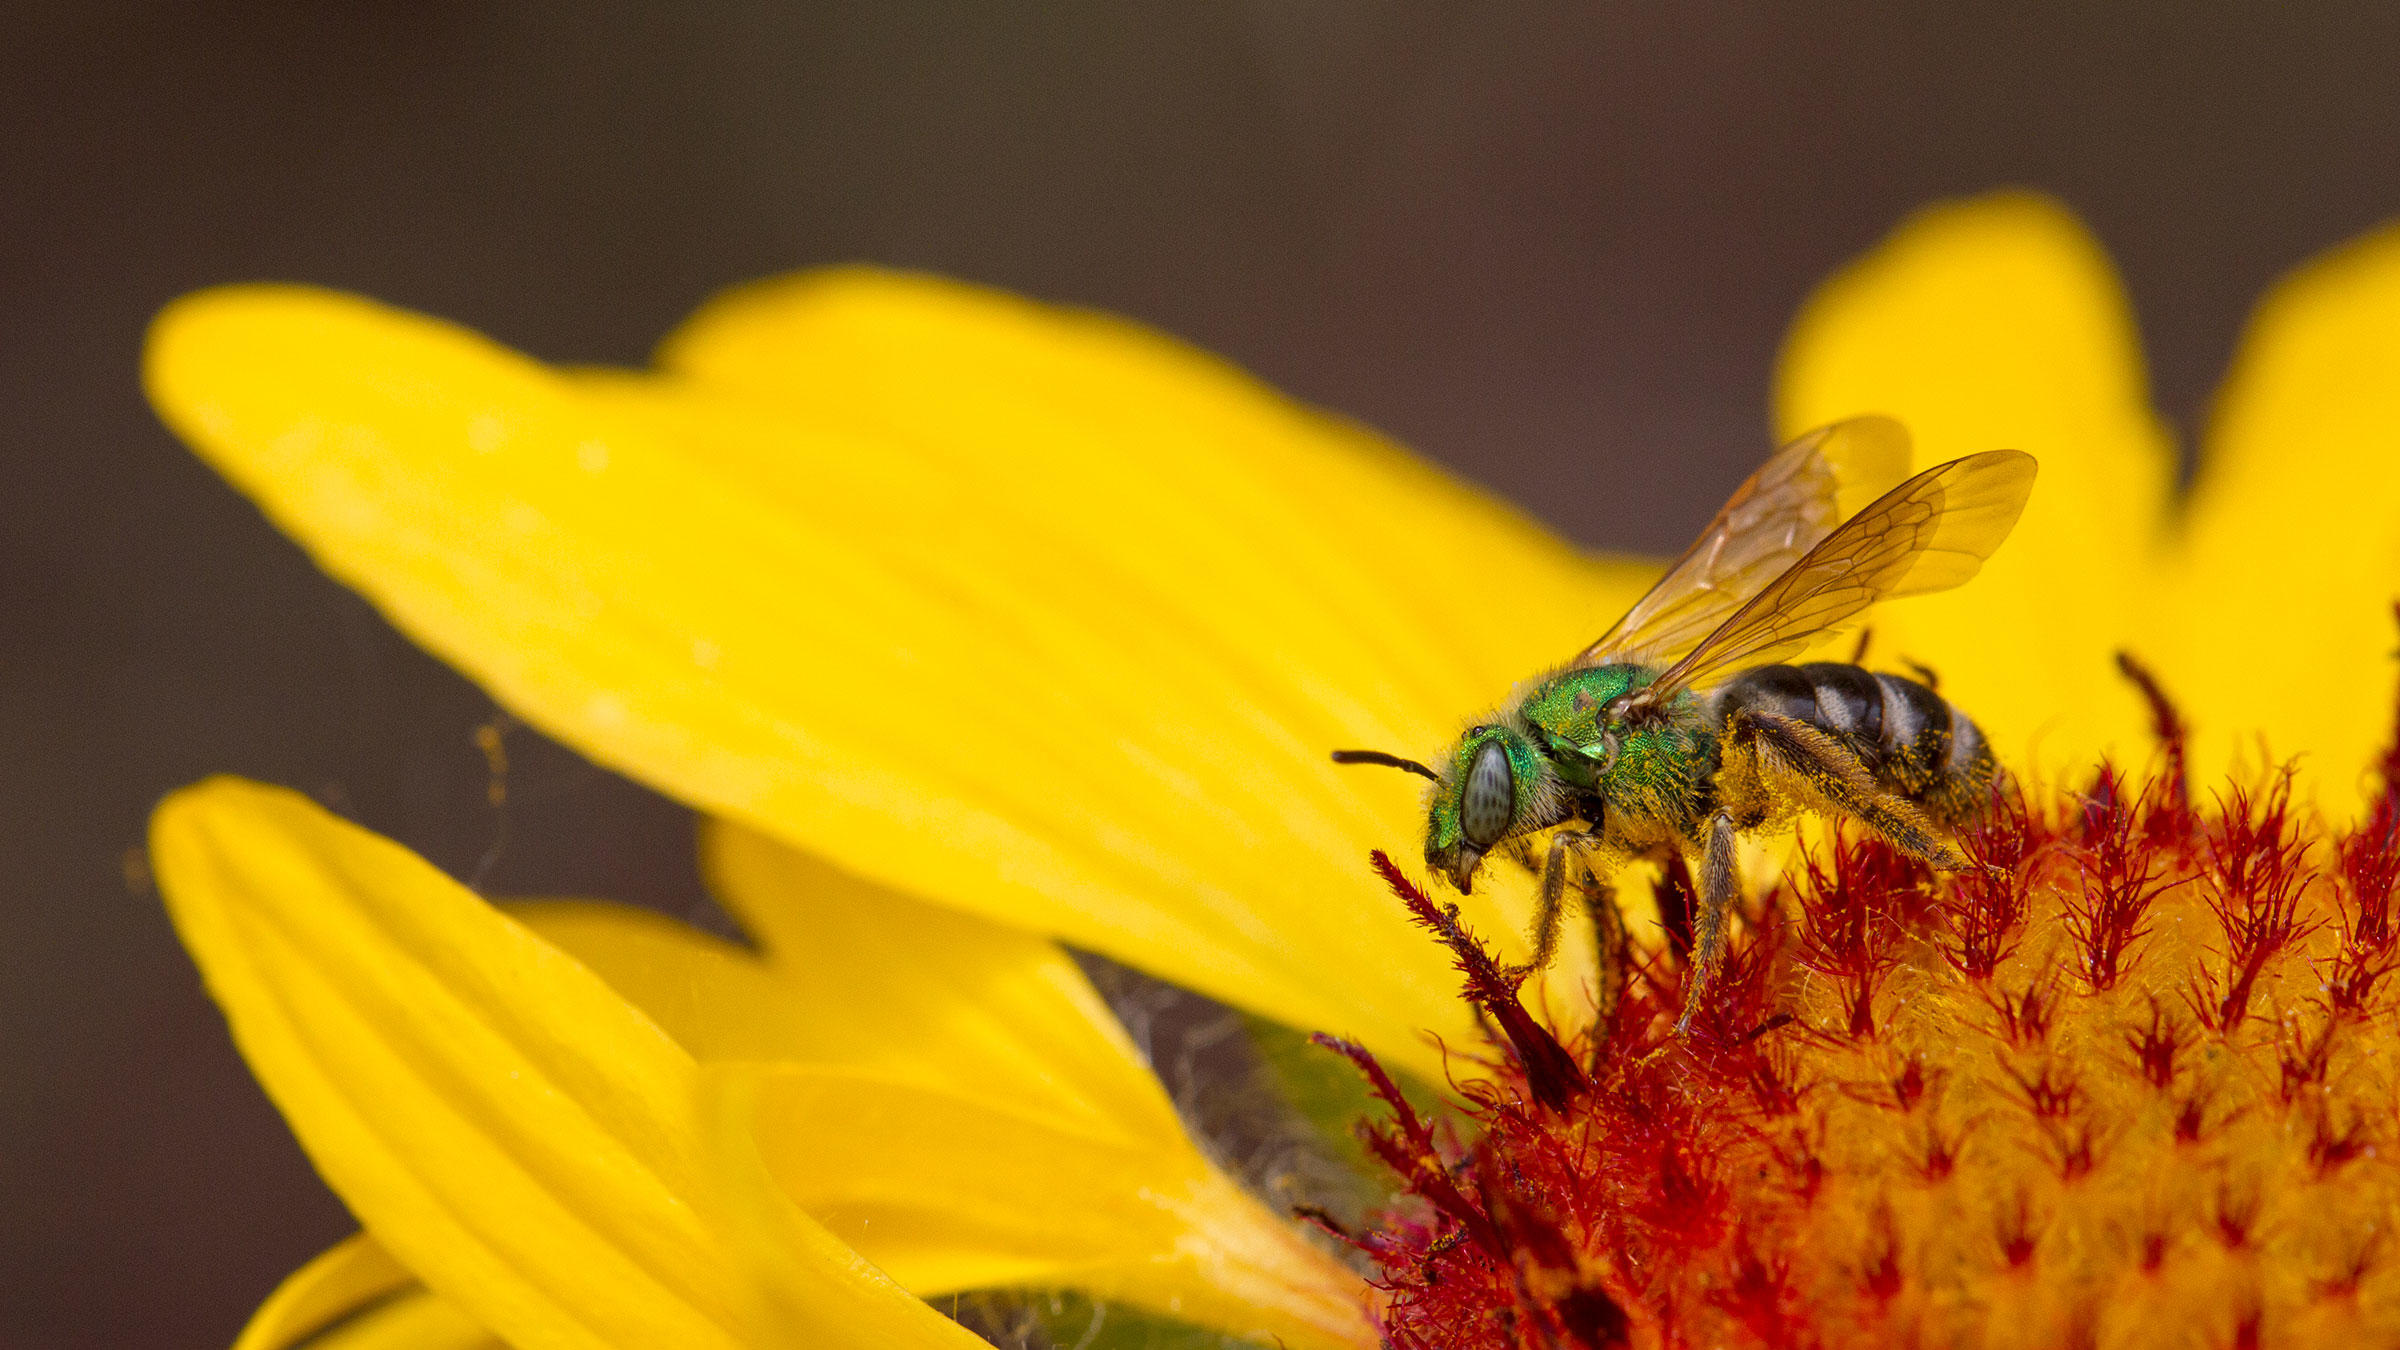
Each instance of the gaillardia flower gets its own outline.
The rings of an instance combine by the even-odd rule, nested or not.
[[[2390,603],[2400,562],[2400,232],[2377,235],[2310,265],[2259,309],[2186,494],[2144,388],[2129,311],[2101,252],[2057,206],[2012,194],[1927,210],[1810,301],[1785,350],[1776,415],[1786,433],[1871,410],[1910,426],[1920,465],[2003,445],[2039,455],[2043,479],[2011,542],[1970,587],[1877,611],[1874,650],[1929,667],[1999,748],[2018,785],[1963,842],[1980,866],[1937,878],[1869,840],[1812,834],[1785,868],[1761,853],[1725,990],[1689,1037],[1667,1035],[1682,978],[1672,869],[1615,953],[1588,940],[1521,990],[1526,885],[1437,898],[1367,852],[1412,844],[1422,824],[1410,779],[1332,766],[1335,746],[1432,752],[1468,717],[1599,634],[1656,572],[1640,560],[1586,557],[1362,429],[1292,405],[1227,366],[1130,325],[920,277],[848,269],[759,284],[715,301],[663,345],[654,372],[556,370],[440,322],[301,287],[231,287],[178,301],[153,330],[146,380],[163,417],[330,571],[530,724],[704,812],[706,873],[750,947],[600,901],[490,904],[419,859],[285,791],[219,779],[169,797],[152,831],[161,889],[245,1056],[363,1232],[291,1277],[242,1344],[950,1346],[977,1342],[927,1301],[985,1288],[1061,1289],[1286,1347],[1782,1344],[2252,1344],[2400,1331],[2380,1235],[2394,1217],[2393,794],[2376,758],[2391,723]],[[1368,1142],[1393,1171],[1391,1204],[1361,1221],[1282,1214],[1211,1161],[1061,942],[1319,1034],[1387,1097]],[[1600,961],[1631,977],[1605,1017],[1591,995]]]

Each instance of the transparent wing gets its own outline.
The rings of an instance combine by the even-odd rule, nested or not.
[[[2036,476],[2036,460],[2023,452],[2004,450],[1981,453],[1939,465],[1908,480],[1842,524],[1711,633],[1645,691],[1649,702],[1662,701],[1680,689],[1705,686],[1741,668],[1786,659],[1842,627],[1877,600],[1942,591],[1967,581],[2007,537],[2022,511]]]
[[[1904,476],[1910,455],[1907,431],[1890,417],[1866,416],[1835,423],[1802,435],[1778,451],[1738,489],[1686,553],[1607,633],[1575,658],[1576,667],[1622,662],[1662,665],[1690,651],[1751,596],[1786,571],[1835,527],[1845,511],[1878,497]]]

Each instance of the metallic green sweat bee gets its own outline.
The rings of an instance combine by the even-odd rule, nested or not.
[[[1515,704],[1472,725],[1437,769],[1381,751],[1335,751],[1336,761],[1399,767],[1432,780],[1424,854],[1429,867],[1466,893],[1484,857],[1503,849],[1531,865],[1530,834],[1554,829],[1540,865],[1539,911],[1528,974],[1553,958],[1568,888],[1579,888],[1612,947],[1620,924],[1604,878],[1626,860],[1683,854],[1699,883],[1682,1031],[1702,1004],[1720,958],[1727,915],[1736,897],[1735,840],[1743,832],[1776,826],[1802,810],[1850,815],[1910,855],[1948,871],[1968,865],[1948,833],[1979,812],[1998,769],[1976,724],[1924,683],[1841,663],[1778,664],[1852,622],[1878,600],[1942,591],[1967,581],[2010,533],[2031,491],[2037,463],[2021,451],[1989,451],[1944,463],[1900,483],[1836,526],[1842,492],[1860,496],[1898,481],[1910,457],[1906,432],[1889,418],[1864,417],[1822,428],[1787,444],[1738,489],[1698,540],[1612,629],[1562,668],[1535,681]]]

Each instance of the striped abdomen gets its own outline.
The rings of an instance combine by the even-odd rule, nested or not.
[[[1876,781],[1918,803],[1937,820],[1952,825],[1974,817],[1985,805],[1996,766],[1984,736],[1967,715],[1922,683],[1844,663],[1758,666],[1722,685],[1714,696],[1720,718],[1742,709],[1769,712],[1805,722],[1825,732],[1857,755]]]

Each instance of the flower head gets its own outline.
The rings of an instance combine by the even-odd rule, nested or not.
[[[709,874],[755,950],[588,901],[496,909],[405,852],[280,791],[218,780],[169,799],[152,844],[169,905],[255,1070],[367,1232],[293,1278],[252,1330],[267,1347],[366,1306],[404,1339],[491,1333],[517,1344],[959,1344],[924,1299],[995,1286],[1062,1288],[1300,1347],[1464,1336],[1424,1315],[1534,1309],[1594,1343],[1706,1325],[1788,1340],[1828,1298],[1943,1335],[1974,1256],[1993,1243],[2061,1328],[2132,1238],[2118,1241],[2138,1160],[2193,1157],[2145,1111],[2222,1078],[2192,1127],[2260,1184],[2171,1205],[2172,1279],[2209,1280],[2189,1219],[2242,1232],[2270,1323],[2341,1253],[2283,1259],[2266,1184],[2302,1168],[2348,1179],[2372,1141],[2316,1087],[2373,1062],[2388,852],[2342,823],[2375,796],[2400,487],[2375,467],[2400,426],[2383,371],[2400,351],[2400,235],[2379,235],[2311,267],[2261,309],[2187,502],[2143,391],[2124,302],[2091,240],[2050,203],[2009,195],[1930,210],[1813,300],[1787,349],[1777,407],[1787,431],[1874,409],[1907,421],[1925,462],[2007,444],[2040,454],[2044,480],[2012,544],[1968,590],[1879,613],[1876,649],[1932,668],[2029,786],[1974,844],[1998,869],[1936,883],[1867,844],[1822,841],[1756,911],[1728,992],[1688,1047],[1650,1058],[1676,958],[1653,936],[1613,1016],[1596,1022],[1589,941],[1523,990],[1456,983],[1521,961],[1530,896],[1501,884],[1410,914],[1361,860],[1422,833],[1408,781],[1329,764],[1335,746],[1438,747],[1465,717],[1607,627],[1653,570],[1583,555],[1387,444],[1152,333],[931,279],[852,269],[761,284],[712,303],[642,373],[553,370],[442,323],[320,290],[245,286],[184,299],[158,321],[146,378],[163,416],[333,573],[533,725],[707,813]],[[1182,1125],[1061,940],[1339,1043],[1378,1071],[1442,1084],[1500,1028],[1499,1061],[1456,1078],[1476,1133],[1401,1114],[1377,1145],[1422,1203],[1368,1235],[1381,1296],[1315,1238],[1230,1181]],[[2185,801],[2089,766],[2144,763],[2154,706],[2115,669],[2133,650],[2179,710],[2181,782],[2242,784],[2246,796]],[[1637,936],[1673,931],[1675,880],[1624,890]],[[2332,990],[2285,1035],[2312,971]],[[2312,1243],[2346,1225],[2330,1209],[2300,1215]]]
[[[1741,1346],[2310,1344],[2388,1338],[2397,1323],[2386,1228],[2400,1195],[2391,976],[2400,959],[2390,914],[2400,854],[2400,780],[2390,780],[2361,823],[2338,828],[2293,806],[2289,774],[2227,785],[2196,804],[2172,772],[2137,791],[2106,767],[2086,785],[2003,796],[1966,841],[1984,869],[1942,879],[1878,840],[1838,835],[1756,901],[1707,1021],[1683,1038],[1665,1036],[1687,976],[1670,951],[1643,952],[1631,995],[1607,1022],[1562,1040],[1527,1020],[1471,935],[1436,923],[1502,1033],[1499,1054],[1464,1081],[1473,1123],[1448,1133],[1430,1128],[1364,1049],[1346,1045],[1391,1109],[1369,1138],[1412,1197],[1377,1227],[1347,1235],[1381,1270],[1387,1341],[1396,1347]],[[1403,903],[1432,914],[1421,893],[1394,875]]]

